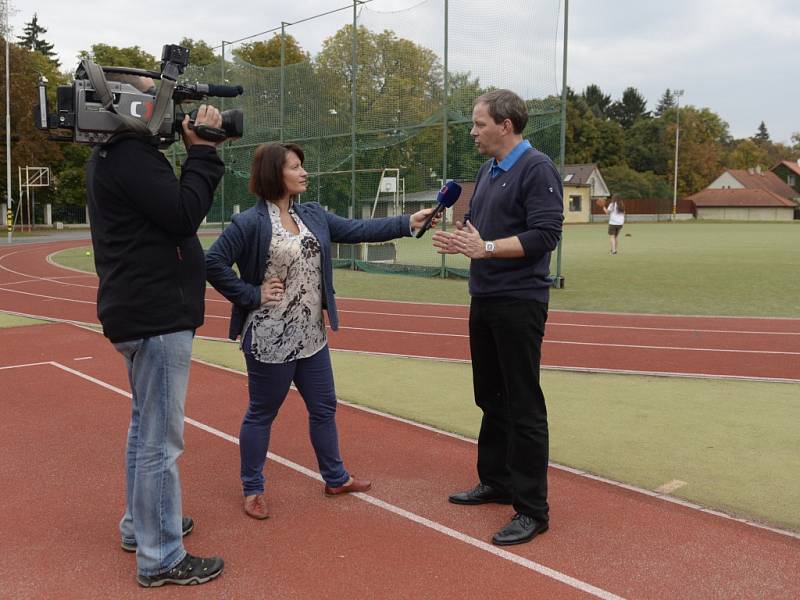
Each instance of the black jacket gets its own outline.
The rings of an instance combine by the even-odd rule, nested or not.
[[[98,316],[103,326],[104,333],[113,343],[195,328],[204,322],[205,272],[204,255],[196,233],[211,205],[214,191],[224,172],[224,166],[214,147],[203,145],[190,146],[180,179],[176,177],[169,162],[157,148],[141,138],[127,138],[110,145],[95,148],[87,164],[87,200],[96,270],[100,280],[97,301]]]

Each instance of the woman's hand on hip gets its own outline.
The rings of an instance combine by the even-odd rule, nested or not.
[[[271,302],[278,302],[282,299],[284,290],[283,282],[278,277],[271,277],[263,282],[261,285],[261,301],[262,305]]]

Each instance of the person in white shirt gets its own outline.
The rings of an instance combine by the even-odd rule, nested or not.
[[[616,196],[613,196],[609,205],[602,207],[605,213],[609,216],[608,225],[608,233],[610,241],[610,255],[616,255],[619,248],[619,233],[624,224],[625,218],[625,209],[624,202]]]

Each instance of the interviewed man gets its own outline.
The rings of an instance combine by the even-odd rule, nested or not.
[[[130,132],[94,149],[87,166],[87,195],[96,270],[99,277],[97,311],[105,335],[124,358],[132,393],[132,413],[127,437],[125,510],[120,525],[122,549],[136,553],[138,583],[146,587],[205,583],[223,572],[222,558],[200,558],[187,553],[181,539],[195,527],[191,518],[183,516],[177,460],[183,450],[184,409],[194,332],[204,321],[205,269],[204,254],[196,234],[213,201],[213,193],[225,170],[213,143],[205,140],[189,127],[188,115],[181,126],[187,155],[179,180],[158,147],[158,140]],[[217,108],[203,105],[197,112],[195,124],[219,128],[222,119]],[[153,91],[153,80],[136,76],[135,85],[142,91]]]
[[[517,94],[508,90],[494,90],[475,99],[471,133],[478,151],[490,159],[479,168],[468,212],[453,232],[436,231],[432,242],[439,253],[464,255],[470,258],[469,292],[471,296],[469,328],[475,402],[483,412],[478,441],[478,484],[472,489],[452,494],[448,500],[454,504],[475,505],[489,503],[512,504],[516,513],[511,521],[494,534],[491,541],[498,546],[524,543],[548,529],[547,473],[549,450],[547,411],[539,379],[541,348],[547,316],[550,284],[549,271],[550,254],[560,239],[563,219],[562,182],[554,163],[521,136],[529,118],[526,104]]]

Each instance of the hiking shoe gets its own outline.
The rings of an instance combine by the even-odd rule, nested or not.
[[[186,536],[193,530],[194,526],[192,518],[185,515],[182,519],[182,536]],[[135,552],[137,548],[137,544],[135,541],[131,542],[127,542],[123,540],[121,543],[121,547],[124,551],[129,552]]]
[[[203,584],[213,579],[222,573],[224,565],[223,559],[219,557],[204,558],[193,556],[187,553],[184,559],[177,565],[168,571],[154,576],[137,575],[137,582],[144,587],[158,587],[166,584],[187,585]]]

